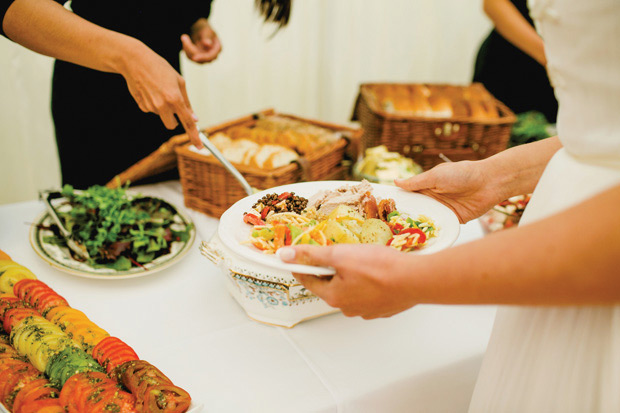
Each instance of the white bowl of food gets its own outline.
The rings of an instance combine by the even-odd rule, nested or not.
[[[285,185],[257,193],[238,201],[222,215],[216,235],[208,242],[202,242],[201,250],[204,255],[219,266],[226,278],[229,291],[252,319],[274,325],[291,327],[302,321],[337,311],[304,288],[292,275],[297,272],[326,276],[335,274],[333,268],[283,263],[275,252],[283,246],[302,244],[331,245],[341,243],[371,243],[385,245],[411,254],[430,254],[450,247],[458,237],[460,227],[457,216],[447,207],[435,200],[422,194],[409,192],[393,186],[361,182],[331,181],[319,181]]]

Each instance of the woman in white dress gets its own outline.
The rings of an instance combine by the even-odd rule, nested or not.
[[[530,2],[530,11],[545,42],[549,72],[559,102],[558,137],[510,149],[483,161],[443,164],[414,178],[396,183],[401,187],[433,196],[451,207],[464,223],[477,217],[503,199],[535,190],[519,227],[496,233],[479,240],[428,256],[408,256],[384,247],[343,245],[328,247],[302,246],[281,250],[282,260],[334,266],[338,273],[331,279],[297,275],[304,285],[347,315],[368,318],[389,316],[421,303],[476,304],[501,304],[470,407],[470,412],[620,412],[620,0],[541,0]]]

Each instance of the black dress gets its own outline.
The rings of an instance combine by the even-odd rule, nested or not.
[[[504,103],[516,113],[521,113],[532,110],[536,110],[544,114],[549,122],[556,123],[558,104],[548,78],[545,68],[528,55],[513,45],[494,29],[484,41],[478,53],[475,65],[473,81],[483,83],[488,90],[498,99]],[[528,22],[533,25],[527,7],[526,0],[511,0]]]
[[[121,75],[102,72],[57,60],[54,67],[52,90],[52,110],[63,181],[77,188],[85,188],[94,184],[105,184],[115,176],[155,150],[170,137],[183,132],[181,127],[171,131],[165,128],[159,116],[141,111],[129,92],[125,80]],[[180,37],[183,33],[188,33],[192,24],[200,18],[209,16],[211,0],[72,0],[71,7],[74,13],[98,25],[137,38],[163,57],[179,72],[179,54],[182,49]],[[0,0],[0,19],[13,0]],[[174,174],[166,174],[150,180],[160,180],[174,177]],[[65,0],[55,0],[62,4]]]

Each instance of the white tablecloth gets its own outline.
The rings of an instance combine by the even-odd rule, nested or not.
[[[421,305],[391,318],[368,321],[358,318],[347,318],[339,313],[304,322],[291,329],[268,326],[250,320],[228,293],[220,270],[199,254],[198,247],[200,240],[208,240],[215,231],[218,221],[195,211],[186,210],[197,226],[197,241],[188,255],[172,267],[145,277],[115,281],[86,279],[64,273],[51,267],[35,254],[29,243],[29,225],[45,208],[39,201],[0,205],[0,247],[68,300],[70,305],[85,312],[93,321],[134,348],[140,357],[156,365],[177,384],[189,391],[195,401],[211,412],[466,412],[493,322],[495,306],[443,306]],[[184,209],[180,185],[176,181],[138,188],[141,193],[161,197]],[[458,244],[482,237],[480,225],[475,221],[462,226]]]

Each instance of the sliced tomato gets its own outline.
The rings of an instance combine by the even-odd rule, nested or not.
[[[23,405],[27,405],[37,400],[54,397],[58,395],[59,391],[49,385],[49,381],[41,376],[40,377],[25,384],[23,388],[17,393],[13,403],[13,413],[19,413]]]
[[[17,389],[22,387],[27,383],[41,377],[41,373],[33,366],[30,363],[22,362],[22,364],[15,364],[0,372],[0,400],[7,405],[11,402],[7,403],[9,396]]]
[[[24,405],[20,408],[21,413],[64,413],[65,411],[58,399],[54,398],[43,399],[34,401],[30,403]]]
[[[282,192],[278,197],[278,199],[283,200],[290,198],[293,195],[289,192]]]
[[[417,234],[419,235],[418,240],[418,244],[423,244],[426,240],[427,238],[425,233],[421,230],[417,228],[408,228],[401,231],[400,234]]]
[[[246,224],[255,225],[265,225],[265,221],[264,221],[257,215],[248,213],[243,216],[243,220]]]
[[[185,412],[189,407],[191,403],[191,397],[185,390],[173,385],[159,385],[157,386],[152,386],[147,392],[145,403],[145,407],[148,407],[148,412],[153,412],[164,411],[172,413],[178,413]]]
[[[36,310],[29,308],[21,308],[17,308],[9,309],[5,314],[3,322],[3,326],[4,330],[10,333],[15,325],[16,325],[25,318],[32,316],[39,316],[39,314]]]
[[[38,298],[37,303],[37,309],[40,313],[45,315],[50,309],[61,306],[68,306],[68,303],[63,297],[52,291],[43,294]]]
[[[0,320],[3,320],[6,312],[9,309],[19,307],[25,307],[25,304],[17,297],[4,297],[0,299]]]
[[[393,225],[392,224],[391,229],[393,234],[399,234],[404,228],[403,224],[397,223]]]

